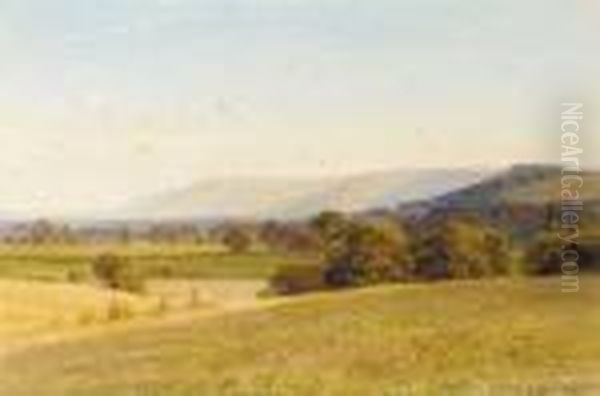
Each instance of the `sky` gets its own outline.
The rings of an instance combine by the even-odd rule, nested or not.
[[[303,175],[348,174],[378,169],[428,167],[498,167],[517,162],[559,161],[560,157],[559,123],[561,101],[585,101],[588,153],[597,141],[591,132],[600,66],[600,7],[595,0],[373,0],[52,0],[0,0],[0,213],[59,214],[106,209],[136,197],[206,179],[237,175]]]

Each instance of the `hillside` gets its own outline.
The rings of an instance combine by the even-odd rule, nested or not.
[[[168,218],[220,218],[227,217],[250,218],[302,218],[329,209],[345,211],[359,211],[373,208],[392,207],[402,202],[425,199],[461,188],[481,180],[488,173],[483,171],[462,169],[424,169],[366,173],[350,177],[308,178],[234,178],[204,181],[176,191],[168,191],[155,196],[138,199],[115,213],[112,217],[153,219]]]
[[[504,172],[499,173],[474,184],[441,195],[432,200],[432,206],[452,208],[473,208],[496,205],[500,203],[517,204],[537,204],[560,201],[562,170],[558,166],[542,165],[517,165]],[[589,171],[583,173],[584,185],[580,192],[583,201],[592,202],[600,200],[600,172]]]
[[[478,182],[438,196],[428,200],[417,201],[401,204],[398,209],[400,216],[406,219],[422,221],[426,224],[438,218],[454,214],[473,214],[490,223],[498,223],[522,231],[538,229],[546,223],[550,214],[557,219],[560,212],[561,196],[561,168],[549,165],[517,165],[505,171],[499,172]],[[600,172],[596,171],[583,172],[584,185],[579,192],[584,203],[584,211],[581,219],[583,227],[594,228],[600,218]],[[547,213],[551,204],[553,213]]]
[[[484,281],[384,287],[326,295],[318,295],[214,317],[190,316],[184,320],[108,330],[103,334],[45,345],[37,345],[5,357],[0,363],[0,395],[122,395],[141,394],[164,395],[368,395],[397,394],[423,395],[440,394],[484,394],[493,386],[504,394],[519,394],[526,384],[552,394],[596,394],[600,389],[600,321],[600,278],[585,279],[579,294],[562,294],[558,279]]]

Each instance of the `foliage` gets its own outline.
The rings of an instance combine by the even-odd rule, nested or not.
[[[322,267],[311,265],[296,265],[294,266],[288,266],[280,268],[275,275],[271,278],[270,283],[271,290],[277,294],[284,295],[298,294],[306,292],[325,289],[326,286]]]
[[[326,244],[330,244],[335,241],[344,238],[344,235],[347,229],[352,223],[348,218],[341,213],[333,211],[326,211],[321,213],[313,219],[311,220],[310,225],[319,235],[322,241]]]
[[[563,243],[558,237],[556,233],[547,232],[543,232],[539,234],[534,242],[530,244],[526,250],[527,273],[531,275],[549,275],[561,273],[561,266],[562,262],[561,257]],[[578,250],[578,247],[574,244],[568,244],[569,249]]]
[[[94,259],[92,266],[93,273],[103,284],[109,288],[138,293],[144,291],[145,287],[145,280],[144,275],[140,268],[133,265],[128,259],[112,254],[103,254]]]
[[[445,219],[438,224],[431,226],[428,232],[424,233],[415,245],[417,261],[417,275],[421,278],[429,279],[452,278],[457,279],[478,278],[509,274],[511,267],[511,263],[508,237],[500,231],[490,227],[473,219]]]
[[[324,239],[325,253],[324,273],[326,284],[336,287],[353,286],[385,282],[407,280],[411,278],[412,268],[412,261],[408,236],[404,230],[396,224],[390,222],[362,223],[357,221],[351,222],[334,215],[327,214],[317,219],[316,223],[321,230]]]
[[[321,248],[319,234],[311,227],[301,224],[284,223],[273,221],[269,221],[261,225],[259,236],[262,242],[266,243],[271,250],[289,253],[305,254],[317,251]]]
[[[503,232],[472,218],[447,218],[409,234],[403,226],[389,217],[381,217],[375,220],[352,219],[336,212],[325,212],[313,219],[311,226],[320,234],[322,250],[322,278],[327,287],[339,287],[360,286],[392,282],[407,282],[428,279],[465,279],[507,275],[512,271],[512,259],[508,236]],[[296,288],[292,278],[297,277],[298,288],[303,289],[314,284],[316,289],[323,287],[308,270],[288,269],[273,280],[275,284],[291,285],[291,289]]]
[[[252,245],[253,240],[251,234],[241,226],[231,226],[225,231],[225,235],[223,237],[223,243],[228,247],[231,252],[236,253],[244,253],[248,251]]]

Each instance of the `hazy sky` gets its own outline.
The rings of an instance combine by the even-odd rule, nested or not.
[[[137,196],[200,179],[235,174],[288,174],[345,173],[390,167],[500,165],[516,161],[559,160],[557,135],[558,101],[585,98],[587,112],[591,111],[600,63],[600,9],[595,0],[320,0],[0,0],[0,212],[54,213],[109,207],[133,195]]]

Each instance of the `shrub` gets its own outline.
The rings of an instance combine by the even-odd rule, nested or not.
[[[151,272],[155,272],[158,277],[163,278],[173,278],[175,274],[175,270],[171,264],[160,264]]]
[[[231,226],[225,233],[223,239],[223,243],[228,247],[231,252],[238,253],[242,253],[247,252],[250,248],[252,244],[252,237],[249,232],[245,230],[241,227]]]
[[[145,291],[145,277],[141,270],[133,265],[125,258],[110,254],[103,254],[94,259],[92,266],[93,274],[107,287],[130,292],[139,293]]]
[[[287,295],[298,294],[305,292],[326,289],[324,278],[323,268],[318,266],[310,265],[291,265],[280,268],[270,281],[271,289],[277,294]]]

